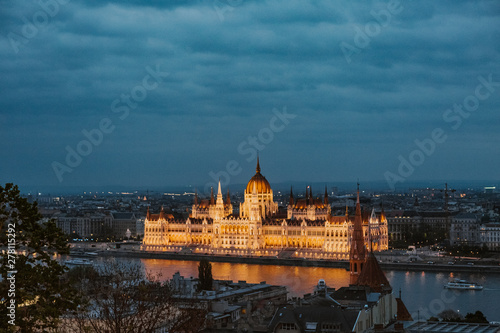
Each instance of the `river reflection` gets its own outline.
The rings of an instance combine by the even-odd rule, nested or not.
[[[396,295],[402,289],[402,297],[414,319],[435,316],[444,309],[450,309],[457,310],[464,315],[468,312],[474,312],[478,310],[484,313],[489,321],[500,321],[500,275],[490,274],[461,274],[434,272],[421,272],[387,271],[386,275]],[[264,281],[269,284],[287,286],[290,296],[302,296],[313,291],[319,279],[324,279],[329,287],[338,288],[349,285],[349,272],[343,269],[337,268],[281,266],[222,263],[213,262],[212,269],[214,278],[235,281],[244,280],[250,283],[258,283]],[[198,276],[198,262],[192,261],[180,261],[157,259],[134,259],[116,258],[117,261],[125,261],[140,265],[153,274],[161,273],[164,280],[169,280],[177,271],[186,278]],[[484,291],[452,291],[442,288],[448,281],[455,278],[465,279],[484,285]]]
[[[262,265],[242,264],[212,262],[212,270],[214,279],[238,281],[243,279],[249,283],[259,283],[263,281],[269,284],[276,285],[286,285],[291,296],[302,296],[306,293],[310,293],[317,284],[319,279],[325,279],[328,286],[336,288],[348,285],[349,281],[349,273],[343,269],[337,269],[318,267],[305,267]],[[198,277],[198,262],[188,261],[176,261],[156,259],[140,259],[146,270],[150,271],[154,274],[161,273],[163,278],[170,279],[174,273],[178,271],[186,277]]]

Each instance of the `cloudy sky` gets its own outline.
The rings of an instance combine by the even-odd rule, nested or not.
[[[112,1],[44,0],[38,1],[0,1],[0,115],[1,141],[0,181],[29,186],[84,186],[111,185],[137,186],[202,185],[220,177],[224,182],[245,183],[254,173],[256,151],[260,154],[262,172],[271,183],[298,181],[321,182],[387,180],[387,186],[421,180],[500,180],[500,4],[497,0],[469,1],[265,1],[222,0],[206,1]]]

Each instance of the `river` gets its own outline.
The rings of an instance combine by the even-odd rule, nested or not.
[[[437,315],[441,310],[452,309],[464,315],[469,312],[481,311],[489,321],[500,321],[500,274],[486,274],[423,272],[386,271],[386,275],[393,288],[393,292],[397,295],[401,287],[403,300],[414,319],[422,319]],[[258,283],[265,280],[268,284],[288,286],[289,296],[302,296],[306,293],[312,292],[319,279],[324,279],[329,287],[339,288],[349,284],[349,272],[339,268],[309,267],[279,266],[226,263],[213,262],[212,269],[214,279],[220,279],[237,281],[244,280],[250,283]],[[95,261],[115,260],[139,265],[149,272],[162,275],[162,279],[169,279],[178,271],[186,278],[198,276],[198,262],[157,259],[121,258],[99,258]],[[484,291],[451,291],[443,287],[448,281],[455,278],[468,280],[484,285]]]

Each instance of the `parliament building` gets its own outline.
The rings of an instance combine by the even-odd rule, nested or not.
[[[348,212],[343,216],[332,216],[326,188],[324,198],[314,198],[310,189],[304,198],[296,199],[291,191],[286,213],[278,210],[278,205],[273,198],[273,191],[267,179],[262,175],[258,158],[256,172],[247,184],[244,194],[244,202],[239,205],[239,215],[234,214],[229,192],[224,196],[219,182],[217,195],[211,194],[210,198],[201,200],[195,195],[191,213],[187,220],[177,220],[162,210],[157,214],[152,214],[148,211],[145,222],[145,232],[142,249],[149,251],[187,251],[191,253],[205,253],[219,255],[254,255],[288,257],[304,257],[322,259],[343,259],[348,261],[355,216],[349,216]],[[379,251],[388,249],[388,227],[384,212],[377,214],[372,209],[371,214],[362,214],[362,232],[366,248]]]

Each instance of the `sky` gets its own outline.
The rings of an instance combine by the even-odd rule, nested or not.
[[[13,182],[25,187],[118,186],[192,186],[206,189],[220,179],[224,186],[246,183],[255,172],[256,157],[258,152],[263,174],[273,184],[300,181],[319,182],[382,181],[389,190],[418,180],[500,180],[500,2],[493,0],[463,1],[305,1],[301,0],[263,1],[224,0],[204,1],[111,1],[43,0],[39,1],[0,1],[0,148],[0,183]]]

